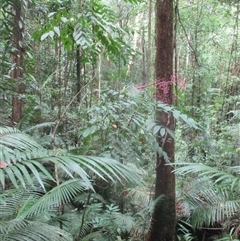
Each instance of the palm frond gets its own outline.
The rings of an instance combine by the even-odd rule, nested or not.
[[[93,199],[95,202],[96,200],[101,203],[106,204],[107,202],[100,194],[93,192],[92,191],[90,200],[92,203]],[[74,202],[80,203],[80,202],[82,203],[86,202],[87,198],[88,200],[89,194],[90,193],[82,193],[78,195],[74,200]]]
[[[61,240],[65,241],[69,241],[73,240],[72,236],[68,233],[61,229],[50,225],[34,221],[18,220],[17,219],[13,220],[4,222],[0,222],[0,240],[9,241],[21,241],[25,240],[40,241],[57,241]]]
[[[43,129],[47,128],[51,128],[55,125],[57,124],[54,122],[43,122],[45,123],[41,123],[31,127],[25,130],[26,133],[30,133],[36,131],[41,131]]]
[[[16,149],[20,151],[26,150],[30,150],[33,148],[37,148],[41,147],[39,144],[27,135],[19,131],[18,129],[10,127],[0,127],[0,143],[1,147],[9,147],[7,148],[8,152],[10,147],[13,151],[13,149]],[[3,148],[3,152],[4,151],[6,150]]]
[[[0,195],[0,216],[2,221],[4,220],[8,220],[16,218],[17,214],[23,209],[26,209],[34,203],[41,195],[42,189],[37,187],[34,189],[30,187],[28,187],[28,189],[21,188],[17,189],[10,189],[6,190],[1,194]]]
[[[97,237],[101,236],[101,231],[97,231],[93,232],[85,236],[80,240],[83,241],[89,241],[94,239],[92,238],[99,238]]]
[[[137,172],[112,159],[96,157],[80,156],[62,152],[57,154],[53,151],[45,149],[32,140],[32,138],[24,134],[13,128],[0,128],[0,142],[3,152],[0,160],[5,160],[6,164],[5,168],[0,168],[0,182],[5,189],[6,179],[9,179],[16,188],[20,183],[24,188],[28,184],[32,185],[32,179],[30,173],[37,179],[40,185],[44,188],[43,182],[39,173],[40,172],[44,173],[50,180],[55,180],[44,165],[46,163],[51,163],[58,166],[62,171],[72,178],[76,175],[82,178],[84,182],[91,186],[89,176],[86,171],[90,171],[104,180],[108,180],[121,182],[124,180],[137,184],[141,183],[139,176]]]
[[[128,193],[126,197],[127,198],[129,199],[131,203],[136,205],[143,206],[148,206],[150,197],[150,193],[149,188],[140,186],[134,186],[136,187],[128,188]],[[149,195],[146,195],[147,194]]]
[[[49,191],[41,197],[30,207],[18,213],[17,217],[20,218],[24,218],[28,217],[37,216],[41,213],[48,211],[56,211],[60,205],[70,202],[77,194],[81,192],[87,188],[87,189],[92,188],[85,184],[81,179],[74,178],[64,182],[58,186],[55,187]]]
[[[203,164],[201,163],[176,163],[177,168],[173,171],[177,174],[183,175],[192,174],[198,174],[199,178],[205,176],[213,180],[216,184],[223,183],[228,184],[230,183],[232,190],[236,185],[239,186],[240,182],[240,177],[235,174],[239,174],[240,168],[240,166],[230,167],[224,166],[224,170],[221,170],[215,167],[211,167]]]
[[[190,209],[188,212],[191,216],[193,226],[198,227],[205,225],[211,225],[215,222],[220,222],[227,218],[232,217],[238,210],[240,205],[240,201],[238,197],[239,191],[240,178],[238,174],[240,166],[230,167],[225,166],[221,168],[211,167],[202,164],[196,163],[180,163],[181,166],[176,168],[175,171],[176,174],[187,175],[192,174],[196,174],[199,176],[195,180],[195,184],[198,186],[193,185],[190,192],[184,194],[185,200],[188,204]],[[197,185],[196,180],[199,180]],[[208,185],[204,185],[205,182]]]
[[[219,191],[217,192],[211,189],[207,190],[199,190],[198,194],[196,195],[189,194],[185,194],[185,203],[186,201],[188,206],[192,227],[199,228],[203,226],[207,226],[212,225],[217,222],[221,222],[228,218],[232,217],[239,209],[240,201],[235,199],[231,200],[227,192],[223,191]]]
[[[45,174],[50,180],[54,181],[54,179],[47,169],[46,169],[40,161],[34,160],[23,160],[25,161],[15,163],[5,167],[6,168],[0,169],[0,182],[2,185],[4,190],[6,183],[6,178],[9,179],[16,188],[18,188],[20,183],[25,189],[27,185],[32,185],[33,187],[33,176],[35,177],[43,189],[45,189],[43,181],[40,174],[41,172]]]
[[[118,181],[122,183],[123,181],[124,180],[130,182],[134,184],[143,184],[143,182],[140,177],[137,171],[129,167],[124,165],[117,161],[113,159],[107,158],[98,157],[78,156],[70,156],[70,157],[82,166],[90,170],[95,174],[101,178],[104,179],[109,179],[114,182]]]
[[[94,157],[74,155],[60,150],[54,151],[45,149],[32,140],[32,138],[12,128],[0,128],[0,142],[3,152],[2,159],[5,165],[0,165],[0,181],[2,192],[7,184],[7,193],[3,192],[0,196],[0,209],[7,209],[1,213],[0,234],[2,238],[7,241],[17,240],[59,240],[59,236],[63,240],[72,240],[72,238],[65,232],[44,222],[47,222],[56,224],[58,219],[68,227],[63,215],[59,215],[59,211],[62,205],[69,204],[80,194],[86,190],[93,189],[91,177],[95,178],[99,178],[105,181],[118,182],[123,183],[127,181],[137,185],[142,184],[141,179],[137,171],[120,163],[112,159],[100,157]],[[96,214],[102,212],[103,206],[101,203],[91,203],[85,207],[84,211],[85,218],[87,218],[81,226],[89,228],[87,224],[94,222]],[[15,194],[8,195],[8,191],[11,182],[15,188]],[[125,230],[134,225],[129,225],[133,220],[128,221],[126,225],[124,219],[121,219]],[[121,214],[116,214],[116,217],[111,216],[113,222],[118,222]],[[46,180],[50,181],[56,187],[48,186]],[[49,219],[49,213],[56,218]],[[31,221],[28,220],[37,220],[43,222]],[[75,208],[72,212],[76,212]]]
[[[192,231],[192,226],[188,223],[182,220],[179,220],[177,226],[177,230],[179,234],[177,236],[179,241],[191,241],[196,240],[196,239],[190,231],[191,229]]]

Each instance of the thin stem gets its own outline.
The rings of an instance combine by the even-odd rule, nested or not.
[[[89,190],[88,196],[86,201],[85,203],[85,207],[83,211],[81,222],[81,224],[78,235],[77,234],[76,241],[78,241],[80,239],[81,233],[83,229],[84,222],[85,220],[87,207],[90,201],[92,191],[91,193],[91,190]]]

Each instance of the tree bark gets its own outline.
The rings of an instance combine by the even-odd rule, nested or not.
[[[166,165],[168,161],[172,163],[174,162],[174,139],[167,133],[163,136],[158,136],[157,138],[159,145],[167,155],[169,160],[164,159],[166,158],[162,155],[157,154],[156,171],[155,198],[160,198],[156,202],[155,207],[151,221],[150,230],[146,241],[174,241],[176,236],[175,227],[175,175],[172,173],[173,169],[170,165]],[[156,5],[156,58],[155,62],[156,76],[156,101],[171,105],[173,104],[173,31],[173,0],[157,0]],[[171,130],[174,131],[175,127],[174,119],[171,112],[167,113],[157,108],[156,115],[156,120],[158,124]]]
[[[13,51],[11,59],[12,59],[13,67],[11,74],[12,79],[16,80],[15,81],[15,85],[14,89],[15,95],[13,96],[12,103],[12,121],[14,124],[19,123],[22,117],[23,108],[24,104],[23,96],[25,92],[25,84],[23,80],[24,54],[25,50],[24,43],[24,11],[25,7],[21,1],[17,0],[14,5],[12,11],[14,15],[13,24],[13,32],[12,30],[13,38]]]
[[[81,95],[80,91],[82,87],[81,78],[81,53],[80,48],[81,47],[77,46],[76,57],[76,71],[77,79],[76,77],[77,85],[77,89],[76,94],[79,93],[77,96],[77,102],[80,103],[81,99]]]
[[[151,82],[151,78],[152,76],[151,72],[152,68],[151,65],[152,67],[152,0],[149,0],[149,4],[148,19],[148,38],[147,55],[147,78],[146,76],[147,82]]]

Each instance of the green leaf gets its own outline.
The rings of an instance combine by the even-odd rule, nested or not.
[[[54,27],[54,30],[57,35],[60,36],[60,31],[59,27]]]
[[[34,164],[34,166],[38,167],[39,170],[46,175],[47,178],[48,176],[49,180],[56,181],[54,179],[44,166],[38,161],[32,160],[29,161],[33,164]]]
[[[64,182],[61,184],[53,188],[36,201],[30,208],[19,214],[19,218],[31,217],[39,214],[44,212],[48,210],[52,210],[53,211],[57,209],[55,208],[61,205],[69,202],[81,192],[87,188],[88,189],[90,188],[87,184],[80,179],[76,178]]]
[[[159,125],[155,125],[153,129],[153,133],[154,135],[158,133],[161,128],[161,126]]]
[[[40,39],[42,41],[46,39],[49,35],[48,31],[47,33],[43,34]]]
[[[8,167],[11,168],[12,171],[17,178],[19,180],[20,180],[21,183],[24,188],[26,187],[24,179],[21,172],[19,170],[17,166],[13,165]]]
[[[191,127],[196,128],[194,129],[199,129],[199,127],[198,127],[196,122],[191,118],[187,117],[188,116],[184,114],[180,114],[179,117],[187,124]]]
[[[48,15],[49,19],[50,18],[57,13],[55,12],[50,12]]]
[[[97,131],[98,129],[99,128],[95,125],[91,126],[90,128],[88,128],[85,130],[84,131],[81,135],[85,138],[89,136],[90,135],[91,135]]]
[[[25,162],[25,164],[31,171],[34,175],[41,186],[45,191],[45,188],[42,180],[40,176],[38,171],[33,164],[29,162]]]
[[[82,238],[81,237],[81,241],[89,241],[93,239],[94,238],[98,238],[96,237],[101,236],[101,231],[96,231],[94,232],[93,232],[89,234]]]
[[[72,235],[62,229],[43,223],[35,221],[30,221],[18,219],[14,219],[10,221],[4,221],[0,222],[0,240],[12,240],[17,241],[28,240],[55,241],[59,240],[60,236],[62,241],[73,241]]]
[[[161,128],[160,131],[160,136],[163,137],[164,137],[166,133],[166,129],[165,128]]]
[[[54,31],[49,31],[48,35],[52,38],[54,37]]]
[[[4,191],[5,187],[5,175],[2,169],[0,169],[0,181],[2,185]]]
[[[23,174],[25,179],[27,180],[28,184],[31,184],[29,185],[33,186],[33,181],[31,176],[29,175],[28,171],[25,166],[19,163],[16,164],[19,169],[20,169]],[[23,186],[26,184],[22,184]]]
[[[65,17],[61,17],[61,21],[64,23],[68,22],[68,19]]]
[[[146,123],[146,130],[149,131],[157,124],[151,120],[147,120]]]
[[[175,119],[178,119],[180,115],[180,111],[176,110],[173,110],[172,112]]]

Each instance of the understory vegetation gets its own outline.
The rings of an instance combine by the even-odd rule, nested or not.
[[[62,240],[71,241],[142,241],[146,239],[155,205],[164,201],[164,195],[154,198],[156,159],[157,154],[163,156],[167,165],[173,165],[176,182],[176,241],[206,241],[210,240],[227,241],[240,239],[240,59],[239,29],[240,3],[235,0],[178,0],[174,1],[174,73],[170,83],[174,90],[174,106],[156,101],[155,58],[155,1],[125,0],[57,0],[0,0],[0,201],[0,241],[57,241]],[[156,140],[166,138],[166,133],[175,139],[175,163],[171,163],[163,148]],[[174,132],[156,120],[156,110],[172,113],[176,127]]]

